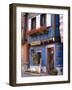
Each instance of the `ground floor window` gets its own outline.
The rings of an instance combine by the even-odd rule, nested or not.
[[[37,52],[33,50],[31,50],[32,56],[32,63],[35,65],[40,65],[41,63],[42,58],[41,60],[42,57],[41,56],[41,52]]]
[[[37,57],[38,65],[42,64],[41,63],[42,58],[41,53],[42,52],[37,52]]]

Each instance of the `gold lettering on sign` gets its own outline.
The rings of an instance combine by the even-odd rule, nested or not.
[[[35,41],[30,44],[32,45],[40,45],[41,43],[41,41]]]

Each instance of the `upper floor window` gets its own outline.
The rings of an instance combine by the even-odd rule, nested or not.
[[[31,24],[31,29],[35,29],[36,27],[36,17],[34,17],[33,19],[32,17]]]
[[[40,19],[40,26],[45,26],[46,24],[46,14],[41,14]]]

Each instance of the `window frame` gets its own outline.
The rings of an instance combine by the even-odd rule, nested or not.
[[[40,17],[40,26],[46,26],[46,14],[41,14]],[[42,20],[43,19],[45,20]]]
[[[31,20],[31,30],[35,29],[36,27],[36,17],[33,17]],[[35,22],[35,26],[34,24]]]

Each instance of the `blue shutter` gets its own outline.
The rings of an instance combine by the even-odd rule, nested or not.
[[[54,31],[51,26],[49,29],[48,27],[48,37],[47,35],[48,39],[49,39],[53,37],[54,35]]]
[[[57,45],[56,48],[56,66],[63,66],[63,45],[61,44],[59,45]]]
[[[46,47],[42,47],[42,66],[46,66]]]
[[[60,24],[60,20],[59,15],[55,15],[56,25],[55,36],[55,37],[60,39],[60,32],[59,28]]]
[[[56,27],[59,27],[60,22],[59,21],[59,15],[55,15],[56,25]]]
[[[30,62],[30,65],[32,65],[32,57],[31,48],[30,51],[29,58]]]

